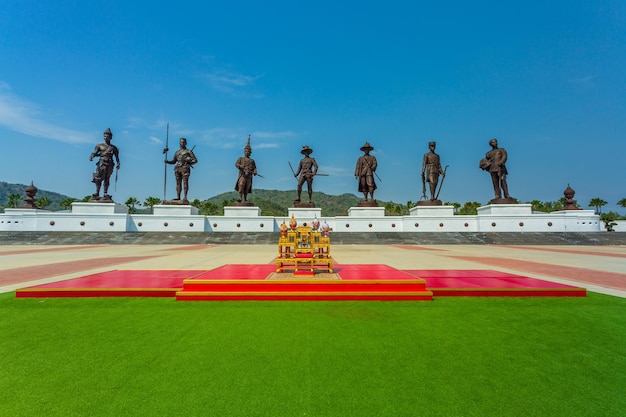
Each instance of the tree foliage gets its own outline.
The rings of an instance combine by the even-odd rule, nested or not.
[[[615,221],[616,220],[620,217],[617,213],[610,211],[611,212],[601,214],[600,219],[604,224],[605,229],[609,232],[615,231],[614,230],[614,226],[618,225]]]
[[[473,201],[475,202],[465,202],[458,210],[456,214],[461,215],[476,215],[477,213],[477,208],[482,206],[481,205],[483,204]]]
[[[208,200],[201,201],[196,198],[189,204],[192,206],[198,208],[200,215],[219,215],[224,213],[217,204]]]
[[[386,215],[395,216],[408,215],[409,213],[409,208],[410,208],[408,204],[406,205],[398,204],[391,201],[386,203],[385,204],[385,213]]]
[[[65,210],[70,210],[71,208],[72,203],[76,202],[77,200],[73,198],[66,198],[59,203],[60,207]]]
[[[556,211],[560,211],[564,209],[564,205],[565,199],[563,198],[556,201],[550,201],[542,202],[538,200],[533,200],[526,203],[532,205],[532,211],[543,212],[549,213]]]
[[[153,207],[161,203],[161,199],[154,197],[151,196],[146,198],[143,203],[143,206],[149,208],[149,212],[153,212]]]
[[[50,204],[50,200],[48,197],[42,196],[35,201],[35,205],[37,208],[44,209]]]
[[[141,204],[137,198],[133,197],[129,197],[124,204],[128,207],[128,210],[129,214],[133,214],[137,213],[137,207],[135,206],[140,206]]]
[[[9,195],[8,194],[6,206],[10,208],[17,208],[19,204],[22,199],[20,195],[16,193],[14,193]]]
[[[597,215],[602,213],[601,208],[602,207],[608,204],[608,202],[600,198],[596,197],[597,198],[592,198],[589,203],[588,206],[593,207],[595,207],[595,211]]]

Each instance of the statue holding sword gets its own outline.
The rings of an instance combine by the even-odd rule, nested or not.
[[[315,159],[309,156],[314,151],[308,146],[306,145],[302,147],[301,154],[305,155],[300,161],[297,170],[293,172],[293,168],[289,162],[294,177],[298,178],[297,194],[297,198],[294,202],[294,207],[315,207],[315,206],[312,200],[312,185],[315,176],[320,176],[326,174],[318,174],[318,165]],[[307,185],[307,189],[309,198],[309,203],[301,203],[301,194],[303,186],[306,181]]]
[[[376,206],[377,202],[374,198],[374,192],[377,188],[374,176],[381,180],[376,173],[377,165],[376,157],[370,154],[370,152],[375,149],[367,142],[359,149],[365,154],[358,158],[354,174],[358,181],[358,191],[363,193],[364,199],[359,204],[359,206]],[[370,198],[368,202],[368,194]]]
[[[235,166],[239,171],[238,177],[235,185],[235,189],[239,194],[238,202],[234,205],[253,205],[247,199],[248,194],[252,192],[253,176],[258,176],[256,165],[254,159],[250,158],[252,151],[250,143],[250,134],[247,143],[244,149],[244,156],[237,159]]]

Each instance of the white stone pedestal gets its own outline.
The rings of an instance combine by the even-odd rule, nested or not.
[[[224,217],[258,217],[261,215],[261,211],[259,207],[253,206],[224,206]]]
[[[374,217],[385,217],[385,207],[352,207],[348,209],[348,216],[351,217],[367,218]]]
[[[128,207],[126,206],[114,203],[96,203],[78,202],[74,202],[71,206],[71,210],[72,214],[128,214]]]
[[[292,216],[295,218],[299,225],[304,223],[311,224],[315,217],[321,221],[321,208],[292,208],[294,207],[288,209],[287,224]]]
[[[17,208],[4,208],[4,212],[5,214],[18,215],[28,215],[26,214],[34,215],[38,213],[47,212],[47,213],[51,212],[47,210],[33,209],[29,208],[25,209]]]
[[[199,211],[198,208],[190,205],[153,205],[153,215],[170,216],[181,216],[198,215]]]
[[[450,217],[454,216],[454,206],[416,206],[409,209],[410,216],[436,217]]]
[[[490,215],[503,216],[524,216],[532,214],[532,204],[492,204],[476,208],[478,216]]]

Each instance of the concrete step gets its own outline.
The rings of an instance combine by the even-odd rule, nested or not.
[[[434,245],[443,244],[467,244],[536,245],[626,245],[626,233],[592,232],[508,232],[504,233],[458,232],[337,232],[329,234],[333,245],[382,244]],[[0,232],[0,245],[82,245],[107,244],[278,244],[279,232],[115,232]]]

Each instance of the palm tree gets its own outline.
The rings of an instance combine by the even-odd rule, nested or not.
[[[595,207],[596,211],[594,212],[597,214],[601,214],[601,207],[607,205],[608,203],[607,201],[603,200],[600,198],[592,198],[589,203],[588,206],[593,207]]]
[[[402,214],[405,209],[403,205],[395,203],[391,201],[386,203],[385,208],[385,213],[388,215],[402,215]]]
[[[205,215],[214,215],[219,214],[220,210],[217,204],[211,202],[207,200],[205,201],[204,201],[202,205],[202,210],[199,212]]]
[[[14,194],[10,194],[7,199],[7,207],[13,208],[17,208],[18,205],[21,200],[22,200],[20,195],[19,194],[13,193]]]
[[[478,202],[465,202],[462,207],[458,210],[458,214],[461,215],[476,215],[477,213],[477,208],[481,206],[482,205]]]
[[[134,197],[129,197],[124,204],[128,207],[129,213],[129,214],[133,214],[137,212],[137,207],[136,209],[135,205],[141,205],[141,204],[138,199]]]
[[[76,199],[72,198],[68,198],[64,200],[63,200],[59,203],[60,207],[61,207],[66,210],[70,210],[71,208],[72,203],[77,201]]]
[[[626,208],[626,198],[623,198],[617,202],[618,205],[624,208]]]
[[[600,220],[605,223],[605,228],[608,232],[612,232],[615,231],[614,228],[617,224],[615,221],[617,217],[616,218],[616,213],[610,212],[609,213],[605,213],[600,215]]]
[[[532,211],[544,212],[544,207],[543,203],[539,200],[536,200],[536,199],[529,202],[527,203],[530,204],[531,204]]]
[[[50,201],[48,197],[42,196],[36,200],[35,204],[38,208],[43,209],[50,204]]]
[[[199,209],[199,215],[215,215],[220,213],[220,209],[217,204],[213,203],[208,200],[202,201],[196,198],[190,204],[190,205]],[[268,210],[263,210],[264,213],[269,212]]]
[[[160,199],[156,197],[147,197],[143,204],[145,207],[149,207],[151,211],[153,210],[153,206],[161,203],[161,199]]]

